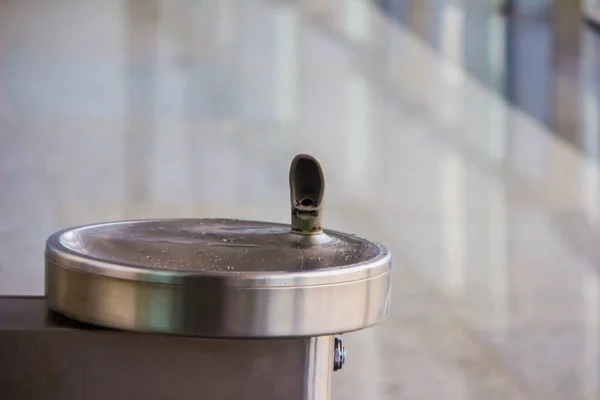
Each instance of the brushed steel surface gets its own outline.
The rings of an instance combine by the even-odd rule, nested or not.
[[[383,320],[388,313],[390,294],[390,252],[379,244],[351,235],[329,231],[314,235],[293,234],[288,225],[221,219],[176,219],[165,220],[130,221],[91,225],[58,232],[48,239],[46,249],[46,279],[48,304],[54,310],[81,321],[119,329],[211,337],[278,337],[315,336],[353,331],[373,325]]]
[[[292,233],[289,225],[260,222],[225,219],[166,219],[116,222],[96,224],[64,230],[50,236],[46,248],[47,257],[59,264],[69,268],[126,279],[164,283],[185,283],[187,278],[197,276],[210,276],[228,280],[229,286],[291,286],[349,282],[374,276],[387,272],[390,267],[390,253],[384,246],[355,236],[332,231],[319,235],[304,236]]]
[[[225,280],[208,277],[193,279],[181,284],[165,284],[122,279],[84,272],[62,267],[48,259],[47,264],[48,305],[53,309],[78,320],[99,325],[128,330],[213,337],[281,337],[326,335],[357,330],[376,324],[387,316],[390,296],[390,273],[350,283],[308,286],[270,287],[228,287]]]
[[[332,337],[259,340],[206,339],[121,332],[90,327],[46,312],[43,298],[0,298],[0,398],[4,400],[37,399],[51,400],[108,399],[244,399],[287,399],[312,400],[329,399],[332,373]]]

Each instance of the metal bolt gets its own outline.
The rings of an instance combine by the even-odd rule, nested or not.
[[[333,367],[334,371],[340,370],[345,362],[346,358],[346,350],[342,343],[341,339],[335,338],[334,341],[334,365]]]

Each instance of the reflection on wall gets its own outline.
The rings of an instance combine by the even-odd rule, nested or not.
[[[586,399],[597,399],[600,387],[599,382],[599,378],[600,368],[598,356],[600,352],[600,286],[597,275],[595,273],[582,282],[585,305],[585,343],[583,369],[582,395]]]
[[[498,7],[490,2],[483,4],[479,1],[461,0],[403,0],[379,2],[380,7],[398,22],[408,26],[444,54],[451,40],[453,48],[459,48],[463,61],[462,66],[470,75],[507,97],[509,101],[542,123],[549,125],[553,124],[555,85],[553,78],[556,47],[553,21],[551,11],[554,3],[546,0],[533,2],[516,1],[517,11],[508,17],[498,12]],[[561,7],[555,12],[573,16],[572,7],[567,0],[556,1]],[[496,78],[501,75],[505,78],[500,81]],[[573,27],[569,25],[562,31]],[[448,30],[454,31],[448,36]],[[534,8],[528,6],[535,3]],[[533,8],[538,11],[532,13]]]
[[[461,158],[448,149],[442,157],[440,165],[441,183],[441,200],[445,282],[446,288],[461,305],[470,317],[483,318],[491,324],[498,335],[502,335],[509,328],[509,290],[507,256],[507,224],[505,187],[499,182],[484,183],[485,192],[475,193],[488,205],[484,209],[467,212],[472,185],[479,188],[482,184],[475,173],[470,173]],[[506,26],[501,18],[475,18],[453,2],[439,2],[439,37],[436,42],[446,62],[442,62],[438,76],[439,84],[431,89],[437,116],[448,126],[462,127],[475,118],[482,121],[474,125],[483,127],[483,131],[476,132],[478,142],[483,141],[489,157],[502,164],[506,156],[507,127],[508,115],[502,99],[492,96],[484,96],[485,104],[479,104],[476,114],[463,106],[464,92],[468,89],[464,69],[476,68],[480,79],[502,91],[505,83],[506,44]],[[475,305],[470,301],[474,288],[478,296],[484,294]],[[476,251],[466,247],[473,245],[471,239],[480,244]],[[470,228],[483,229],[485,237],[481,237],[481,232]],[[477,39],[473,39],[473,33],[476,29]],[[469,260],[468,254],[473,254],[473,259]]]
[[[460,295],[464,289],[466,276],[466,251],[465,247],[466,235],[465,212],[465,187],[464,183],[465,167],[461,158],[449,151],[442,156],[440,164],[441,184],[441,194],[440,203],[442,211],[442,221],[444,261],[445,278],[444,283],[449,293]]]
[[[551,113],[553,118],[549,121],[549,126],[570,143],[578,143],[578,138],[581,127],[580,112],[581,105],[579,93],[580,89],[578,77],[579,73],[580,39],[580,28],[581,18],[577,1],[558,1],[548,22],[553,30],[553,48],[552,61],[553,69],[550,84],[554,91]]]
[[[489,278],[490,292],[492,299],[492,311],[491,316],[495,334],[500,337],[506,334],[510,326],[509,291],[508,271],[509,267],[507,254],[509,250],[507,236],[507,211],[505,187],[501,184],[493,181],[490,185],[488,194],[489,212],[489,263],[490,273]]]
[[[507,41],[506,96],[516,107],[521,109],[539,121],[547,124],[552,119],[552,111],[553,85],[551,85],[552,69],[552,44],[553,34],[550,26],[543,21],[531,19],[523,19],[515,18],[507,21]]]
[[[298,74],[299,61],[298,57],[300,34],[300,14],[294,7],[282,6],[277,9],[275,34],[276,40],[276,53],[277,55],[276,80],[274,100],[277,118],[283,127],[288,127],[293,125],[297,118],[298,98],[299,94],[298,87]]]
[[[581,89],[580,111],[581,129],[581,145],[591,160],[585,160],[581,178],[582,200],[588,221],[590,221],[592,226],[597,226],[600,221],[600,174],[597,162],[600,155],[600,132],[599,109],[600,105],[598,93],[600,78],[598,72],[600,65],[599,39],[597,33],[588,29],[581,34],[581,65],[579,85]],[[586,399],[596,399],[600,390],[599,378],[600,370],[598,355],[600,351],[600,288],[597,274],[592,270],[591,276],[586,277],[582,283],[585,306],[585,350],[583,386],[582,392]]]
[[[578,117],[581,121],[581,128],[579,141],[585,153],[595,160],[600,158],[600,76],[600,35],[595,31],[590,29],[586,29],[582,32],[581,39],[581,50],[580,73],[578,84],[580,91],[580,113]],[[600,216],[594,214],[594,221]],[[594,202],[595,206],[599,202]]]
[[[440,165],[441,173],[441,201],[443,220],[443,243],[446,265],[446,285],[450,293],[463,295],[467,271],[466,251],[465,247],[466,235],[465,214],[464,210],[465,204],[465,167],[462,159],[450,151],[442,156]],[[464,76],[460,68],[464,61],[463,43],[464,13],[457,5],[446,3],[441,10],[440,43],[440,50],[446,61],[441,63],[439,72],[440,86],[430,94],[440,102],[436,107],[438,115],[448,126],[458,125],[464,116],[461,92],[464,84]]]
[[[123,1],[124,15],[123,22],[124,46],[123,51],[125,63],[125,67],[128,72],[125,76],[127,125],[125,139],[125,157],[124,170],[127,175],[124,191],[126,196],[122,203],[126,208],[123,215],[128,216],[135,213],[135,209],[147,202],[150,195],[149,178],[148,173],[151,169],[149,159],[153,153],[153,140],[155,133],[155,124],[154,117],[156,109],[156,97],[158,29],[157,19],[159,11],[157,0],[148,0],[142,8],[136,2],[128,1]]]
[[[349,69],[347,75],[346,91],[344,95],[346,112],[345,111],[344,144],[346,151],[346,172],[344,176],[348,179],[346,183],[349,191],[356,195],[368,193],[370,185],[368,178],[369,168],[369,161],[368,157],[370,145],[371,109],[371,95],[369,82],[357,70]],[[344,23],[345,32],[354,42],[367,44],[371,39],[371,24],[370,5],[360,0],[350,0],[345,8]]]
[[[459,94],[463,89],[465,81],[465,76],[463,72],[464,61],[464,12],[457,6],[453,4],[446,4],[442,11],[440,33],[440,50],[446,61],[441,63],[441,71],[439,71],[439,76],[441,80],[441,85],[439,93],[433,92],[432,95],[438,96],[442,103],[437,108],[440,117],[444,121],[453,125],[459,125],[464,117],[463,102],[463,97]]]

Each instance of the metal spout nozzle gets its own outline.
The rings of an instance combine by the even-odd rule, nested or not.
[[[325,179],[323,170],[319,162],[315,157],[304,154],[298,154],[292,161],[289,175],[291,206],[291,228],[294,233],[305,235],[312,235],[322,233],[322,220],[321,211],[325,185]]]

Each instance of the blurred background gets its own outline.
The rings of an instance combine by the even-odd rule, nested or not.
[[[333,399],[600,399],[600,34],[593,23],[600,20],[600,1],[546,0],[0,0],[0,295],[41,295],[44,291],[43,250],[46,237],[56,230],[73,225],[110,220],[163,217],[231,217],[287,222],[289,202],[287,176],[290,159],[297,153],[311,153],[322,160],[328,180],[324,225],[384,242],[394,253],[393,299],[390,318],[381,326],[344,336],[349,361],[334,377]]]

